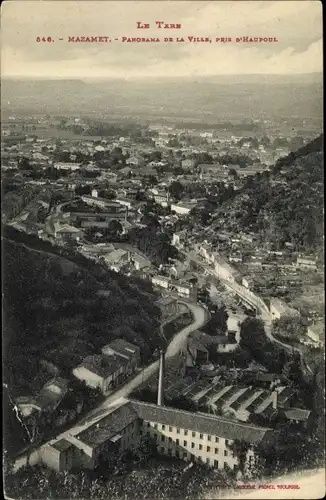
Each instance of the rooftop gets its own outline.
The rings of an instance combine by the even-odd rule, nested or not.
[[[128,342],[123,339],[115,339],[107,345],[105,345],[102,349],[103,353],[104,352],[106,348],[110,348],[116,352],[118,354],[124,356],[128,358],[137,352],[140,349],[138,347]]]
[[[120,432],[127,426],[139,418],[137,412],[130,403],[127,403],[122,406],[75,436],[78,439],[91,446],[97,447],[96,446],[107,441],[112,438]]]
[[[104,198],[91,196],[92,195],[82,195],[82,199],[86,199],[90,201],[99,201],[106,204],[108,206],[110,206],[118,208],[120,207],[120,205],[119,203],[114,201],[115,200],[109,200]]]
[[[57,450],[61,452],[61,451],[65,451],[71,447],[72,445],[70,442],[63,438],[58,441],[51,443],[51,446]]]
[[[185,429],[193,430],[202,433],[219,436],[229,440],[242,439],[248,442],[255,443],[270,439],[274,429],[259,427],[238,422],[225,418],[211,415],[198,412],[194,413],[173,408],[146,403],[134,400],[130,400],[132,407],[136,410],[138,417],[143,420],[160,423]]]
[[[80,231],[80,230],[72,226],[67,224],[63,225],[59,225],[58,223],[55,223],[55,229],[57,233],[79,233]]]
[[[126,250],[121,249],[117,249],[107,254],[104,258],[106,262],[111,262],[111,263],[115,262],[119,260],[123,257],[128,253]]]
[[[101,377],[105,378],[114,373],[124,364],[125,364],[125,360],[122,358],[116,358],[115,356],[103,355],[90,355],[92,356],[87,356],[77,368],[81,368],[83,367],[96,374]]]
[[[285,410],[284,413],[286,417],[292,420],[302,421],[306,421],[309,417],[311,413],[311,411],[304,409],[294,408],[290,408],[292,409]]]

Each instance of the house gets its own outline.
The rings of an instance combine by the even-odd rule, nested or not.
[[[169,277],[157,275],[152,277],[152,281],[153,285],[154,285],[167,289],[169,288],[170,282],[171,281]]]
[[[295,264],[294,264],[296,268],[300,269],[304,269],[308,270],[317,271],[317,261],[316,257],[312,256],[301,256],[299,255]]]
[[[274,320],[286,317],[288,318],[291,317],[296,317],[300,316],[300,312],[295,309],[291,308],[285,303],[280,300],[275,298],[271,298],[270,303],[270,312],[272,316],[272,320]]]
[[[212,250],[210,245],[206,243],[203,243],[199,248],[199,255],[200,255],[209,263],[213,263],[214,261],[214,253]]]
[[[161,316],[163,320],[164,320],[169,317],[176,315],[178,311],[178,303],[176,299],[172,297],[163,297],[156,301],[155,305],[160,308],[161,312]]]
[[[187,264],[179,262],[175,262],[169,269],[169,274],[175,278],[176,279],[185,278],[185,277],[188,273],[189,266]]]
[[[235,282],[235,280],[240,278],[240,276],[239,272],[230,266],[220,255],[215,252],[214,255],[214,268],[217,275],[220,279],[223,279],[229,281]]]
[[[72,222],[80,223],[82,227],[109,227],[110,222],[113,220],[117,220],[121,221],[126,220],[128,213],[127,209],[122,209],[116,210],[116,208],[111,205],[111,207],[105,207],[110,211],[106,212],[72,212],[68,213],[68,216]]]
[[[228,258],[229,262],[241,263],[243,262],[243,258],[240,252],[236,252],[229,254]]]
[[[209,354],[208,350],[202,342],[193,337],[188,338],[187,355],[188,353],[187,360],[187,366],[193,366],[193,364],[205,364],[209,362]]]
[[[82,201],[83,201],[89,205],[96,206],[103,208],[110,209],[110,211],[115,212],[119,211],[120,207],[120,205],[117,201],[109,200],[97,196],[97,191],[93,190],[91,195],[82,195],[81,197]]]
[[[144,157],[143,157],[139,155],[137,155],[132,156],[126,160],[126,164],[132,166],[143,167],[145,162]]]
[[[130,210],[131,209],[135,206],[135,204],[132,200],[125,198],[121,197],[117,197],[115,201],[120,205],[124,206],[125,207]]]
[[[128,177],[132,172],[131,168],[129,167],[125,167],[123,168],[118,171],[118,175],[122,177]]]
[[[41,448],[40,453],[42,462],[49,467],[57,471],[63,471],[78,467],[93,469],[100,464],[104,456],[107,460],[111,454],[113,457],[116,452],[132,448],[139,434],[140,426],[139,419],[136,411],[129,405],[124,404],[109,410],[106,414],[98,420],[81,428],[76,428],[69,432],[65,433],[57,440],[53,440]]]
[[[234,351],[238,346],[238,344],[235,337],[236,333],[237,332],[233,332],[229,331],[227,335],[218,335],[213,337],[214,341],[212,343],[212,347],[219,353],[225,353]]]
[[[66,170],[75,171],[80,170],[81,164],[82,163],[62,162],[58,162],[53,164],[53,167],[58,170]]]
[[[183,233],[174,233],[172,239],[172,245],[173,245],[180,248],[184,247],[186,240],[186,235]]]
[[[170,201],[169,192],[165,192],[161,191],[159,192],[153,196],[154,198],[155,203],[156,203],[164,207],[166,207],[168,206]]]
[[[31,397],[22,397],[17,399],[16,403],[19,410],[24,417],[28,417],[35,413],[53,412],[59,405],[63,398],[66,394],[68,389],[68,380],[59,377],[55,377],[46,383],[39,393]]]
[[[192,169],[196,167],[196,160],[191,158],[189,158],[181,161],[181,167],[185,169]]]
[[[137,271],[143,270],[151,268],[151,264],[150,260],[145,258],[140,255],[136,254],[133,254],[133,255],[130,259],[134,266]]]
[[[231,352],[237,348],[237,342],[235,336],[237,332],[230,332],[226,335],[209,335],[199,330],[195,330],[197,331],[192,332],[188,338],[189,342],[188,343],[196,342],[197,348],[199,345],[203,347],[212,349],[220,353],[227,352]]]
[[[171,291],[175,291],[180,297],[182,297],[196,301],[197,299],[197,287],[189,284],[188,283],[176,280],[172,280],[170,286]]]
[[[130,252],[126,250],[119,248],[103,256],[103,260],[108,267],[114,270],[129,262],[130,256]]]
[[[283,414],[287,420],[289,420],[294,423],[298,424],[302,424],[306,427],[308,425],[311,419],[311,411],[309,410],[297,408],[291,408],[283,410]]]
[[[251,277],[243,277],[242,280],[242,285],[249,290],[251,290],[253,287],[254,283],[254,279]]]
[[[238,465],[238,459],[232,450],[232,443],[236,440],[242,440],[252,446],[261,443],[272,443],[277,432],[270,428],[255,426],[218,416],[198,412],[194,413],[165,406],[132,400],[120,400],[119,406],[108,409],[106,414],[92,422],[85,425],[83,429],[76,428],[69,431],[41,448],[41,460],[47,466],[58,471],[70,470],[74,467],[86,467],[93,469],[105,458],[114,453],[133,448],[138,437],[148,437],[155,443],[159,454],[178,458],[188,462],[195,462],[205,464],[216,469],[223,470],[227,467],[235,470]]]
[[[67,439],[62,438],[62,439],[52,441],[43,446],[40,450],[41,460],[50,468],[57,471],[68,471],[75,466],[76,462],[77,455],[78,449],[71,443]]]
[[[126,366],[126,374],[131,374],[136,368],[140,362],[140,349],[139,347],[128,342],[123,339],[115,339],[107,345],[103,346],[101,350],[103,354],[107,355],[111,355],[122,358],[128,361],[128,363]]]
[[[316,343],[323,344],[325,343],[325,326],[324,322],[317,322],[307,327],[307,335],[312,341]]]
[[[92,355],[85,358],[80,365],[73,369],[73,375],[80,380],[84,381],[86,385],[92,388],[101,390],[104,395],[109,390],[118,385],[124,380],[126,373],[126,368],[128,364],[128,361],[122,357],[107,355],[101,354],[103,355]]]
[[[54,238],[63,242],[75,241],[79,241],[81,238],[83,234],[81,230],[67,224],[61,224],[55,221],[54,226]]]
[[[196,207],[197,203],[198,202],[187,202],[189,203],[183,202],[179,202],[177,203],[171,204],[171,210],[175,212],[176,214],[181,215],[188,215],[191,211],[192,209]]]

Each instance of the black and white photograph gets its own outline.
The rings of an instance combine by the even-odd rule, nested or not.
[[[8,0],[2,4],[1,85],[1,171],[3,406],[3,464],[4,498],[11,500],[110,500],[319,499],[325,496],[325,368],[323,81],[323,48],[322,3],[316,0],[277,1],[87,0]]]

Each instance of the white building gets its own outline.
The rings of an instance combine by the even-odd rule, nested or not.
[[[168,192],[159,192],[156,194],[154,194],[154,202],[164,207],[166,207],[168,206],[170,201],[170,197]]]
[[[272,320],[275,320],[286,317],[296,317],[300,316],[300,314],[297,310],[290,307],[285,303],[278,299],[274,298],[272,298],[270,302],[270,312],[272,316]]]
[[[313,257],[298,256],[297,259],[295,266],[300,269],[305,269],[315,271],[317,270],[317,261],[316,257],[312,256]]]
[[[77,428],[63,434],[58,440],[54,440],[42,447],[41,456],[42,462],[50,468],[60,471],[68,470],[81,464],[92,469],[101,461],[101,455],[108,457],[111,453],[133,448],[138,437],[151,438],[156,444],[158,452],[163,455],[182,459],[187,462],[194,462],[206,464],[210,467],[223,470],[227,467],[234,469],[238,466],[238,459],[232,450],[233,441],[241,439],[251,445],[272,442],[275,433],[271,428],[258,427],[226,418],[198,412],[194,413],[165,406],[161,406],[134,400],[121,400],[120,406],[107,410],[106,414],[95,422],[85,426],[81,430]]]
[[[195,208],[197,203],[195,202],[191,202],[187,203],[183,202],[179,202],[177,203],[171,204],[171,210],[178,214],[179,215],[188,215],[193,208]]]
[[[174,233],[172,239],[172,245],[176,246],[177,247],[183,247],[186,241],[186,237],[184,233]]]
[[[69,162],[71,163],[65,162],[58,162],[53,164],[54,168],[58,170],[65,170],[76,171],[80,169],[81,165],[81,163],[75,163]]]
[[[93,355],[85,358],[80,365],[73,369],[73,375],[80,380],[84,382],[89,387],[100,390],[104,394],[110,389],[121,383],[126,375],[128,362],[125,358],[119,357],[101,354],[103,355]]]
[[[171,281],[169,277],[157,275],[152,277],[152,281],[153,285],[154,285],[167,289],[169,288],[170,282]]]
[[[92,206],[96,206],[102,208],[107,208],[112,209],[119,210],[120,206],[120,204],[114,200],[108,200],[100,197],[99,198],[96,190],[92,190],[92,195],[82,195],[81,198],[85,203]]]
[[[325,326],[324,322],[318,322],[309,326],[307,329],[307,336],[314,342],[320,344],[324,343],[325,337]]]

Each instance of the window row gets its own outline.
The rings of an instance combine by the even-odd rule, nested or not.
[[[185,429],[175,428],[171,427],[173,426],[168,426],[164,424],[160,424],[154,423],[153,426],[154,429],[161,429],[162,431],[166,430],[171,433],[175,430],[177,434],[181,434],[181,431],[183,431],[183,435],[186,436],[191,434],[192,437],[195,438],[197,434],[199,434],[199,439],[204,439],[204,435],[203,433],[197,433],[195,431],[190,431]],[[219,437],[208,435],[207,436],[207,440],[210,441],[215,441],[217,444],[219,441]],[[151,426],[151,422],[147,422],[147,427]],[[228,445],[229,441],[226,439],[224,444]]]

